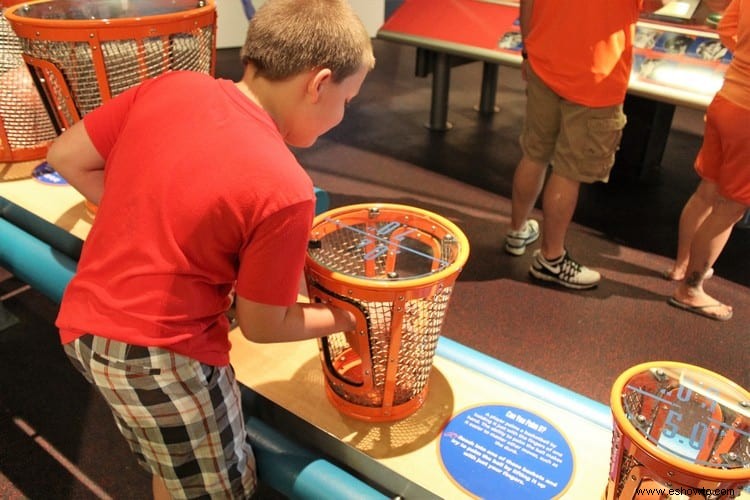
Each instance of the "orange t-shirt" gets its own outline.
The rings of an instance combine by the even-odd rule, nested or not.
[[[533,71],[556,93],[566,100],[590,107],[604,107],[623,103],[632,67],[632,42],[636,22],[639,16],[642,0],[534,0],[528,31],[524,38],[524,45]]]
[[[722,42],[733,54],[733,58],[725,74],[724,83],[719,93],[726,99],[743,108],[750,109],[750,7],[749,0],[733,0],[726,9],[720,22],[718,30]]]

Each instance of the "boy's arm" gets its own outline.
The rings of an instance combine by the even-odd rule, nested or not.
[[[265,305],[245,299],[238,295],[236,299],[236,317],[243,335],[249,340],[259,343],[282,342],[301,340],[322,337],[333,333],[349,331],[355,329],[355,318],[350,312],[320,303],[297,303],[289,307]]]
[[[83,121],[78,121],[55,140],[49,149],[47,155],[47,162],[69,183],[88,200],[95,204],[99,204],[104,188],[104,170],[105,160],[96,149],[87,132]]]

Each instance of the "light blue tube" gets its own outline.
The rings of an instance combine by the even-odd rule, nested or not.
[[[593,400],[541,378],[526,372],[444,337],[440,337],[436,353],[440,356],[453,361],[463,366],[468,367],[505,384],[545,401],[553,405],[571,412],[587,420],[608,430],[612,430],[612,415],[608,406]]]
[[[246,426],[256,458],[259,480],[291,499],[308,500],[371,500],[384,500],[389,498],[353,475],[295,443],[256,417],[251,416],[246,419]]]
[[[79,238],[67,231],[23,208],[0,197],[0,218],[6,219],[9,222],[35,238],[49,244],[54,248],[76,261],[80,256],[83,241]]]
[[[17,277],[55,302],[60,303],[64,290],[76,271],[77,263],[71,258],[44,242],[27,233],[4,219],[0,218],[0,265]]]
[[[315,186],[314,191],[316,198],[315,215],[318,215],[326,211],[330,208],[330,197],[327,191]]]

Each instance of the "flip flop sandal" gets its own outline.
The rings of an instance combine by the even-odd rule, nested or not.
[[[707,318],[720,321],[726,321],[732,318],[733,314],[731,310],[726,315],[715,314],[711,313],[708,309],[725,305],[719,302],[701,306],[693,306],[680,301],[673,297],[672,297],[667,301],[670,305],[683,310],[688,311]]]

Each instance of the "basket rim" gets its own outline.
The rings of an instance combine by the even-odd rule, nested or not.
[[[421,208],[403,204],[373,202],[348,205],[329,210],[320,214],[314,218],[311,233],[311,238],[317,226],[328,223],[330,219],[353,213],[376,208],[385,212],[395,212],[417,216],[436,224],[440,226],[455,237],[458,249],[458,253],[455,259],[443,268],[431,274],[396,280],[386,280],[354,276],[327,268],[316,260],[307,251],[305,258],[307,270],[327,279],[333,280],[362,289],[377,290],[399,290],[418,289],[441,283],[454,281],[463,268],[468,259],[470,248],[468,239],[463,231],[454,223],[443,216]]]
[[[641,450],[663,462],[677,468],[683,473],[697,477],[720,481],[747,480],[748,470],[743,467],[732,469],[715,468],[693,463],[680,459],[656,446],[643,436],[633,425],[628,418],[621,397],[627,383],[636,375],[652,369],[689,369],[695,372],[711,377],[744,395],[750,400],[750,393],[735,382],[713,371],[687,363],[675,361],[652,361],[636,365],[626,370],[617,378],[612,387],[610,404],[615,424],[627,438],[634,442]]]
[[[16,31],[18,26],[33,28],[55,30],[103,30],[121,28],[132,28],[136,26],[142,26],[175,23],[199,17],[216,10],[215,0],[204,0],[205,6],[197,6],[193,9],[174,12],[173,13],[112,19],[107,18],[101,19],[54,19],[32,18],[19,15],[17,11],[28,5],[50,3],[54,0],[31,0],[6,7],[3,14]]]

